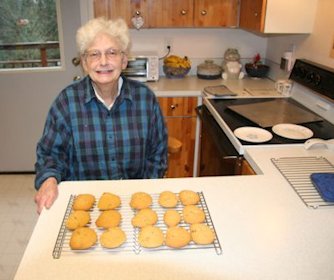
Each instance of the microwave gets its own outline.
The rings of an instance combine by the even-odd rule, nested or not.
[[[134,53],[129,55],[127,68],[122,71],[122,74],[127,77],[133,79],[143,82],[158,81],[159,77],[159,56],[155,53],[150,53],[147,52],[143,53]]]

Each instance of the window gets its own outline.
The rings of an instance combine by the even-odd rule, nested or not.
[[[11,69],[45,67],[57,67],[61,65],[60,54],[59,36],[57,20],[57,0],[0,0],[0,69]]]

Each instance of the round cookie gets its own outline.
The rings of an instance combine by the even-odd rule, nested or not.
[[[164,191],[159,195],[159,199],[158,200],[159,204],[163,207],[170,208],[172,208],[176,206],[178,202],[178,198],[176,194],[172,192],[168,191]]]
[[[168,227],[172,227],[177,225],[179,224],[181,220],[181,216],[178,211],[177,211],[173,209],[168,209],[164,214],[164,222]]]
[[[162,246],[164,242],[164,237],[163,233],[161,229],[155,226],[147,226],[142,228],[139,234],[138,239],[139,244],[143,247],[148,248],[154,248]]]
[[[103,232],[100,237],[100,242],[103,247],[108,248],[116,248],[122,245],[126,240],[126,235],[122,229],[118,227],[112,227],[114,228],[110,228]]]
[[[105,210],[107,211],[102,211],[95,223],[97,227],[104,228],[116,227],[120,224],[121,220],[121,214],[116,210]]]
[[[179,193],[179,197],[181,202],[184,206],[189,205],[193,205],[198,204],[199,200],[200,202],[200,198],[198,194],[198,193],[195,192],[190,190],[184,190]]]
[[[200,208],[194,205],[188,205],[184,207],[183,212],[183,218],[184,222],[190,224],[201,223],[205,221],[205,215],[204,211]]]
[[[132,225],[135,227],[139,227],[141,228],[150,225],[155,225],[158,219],[157,213],[153,210],[149,208],[145,208],[137,212],[137,213],[132,219]]]
[[[66,227],[71,230],[75,230],[76,228],[85,226],[90,220],[90,213],[86,211],[80,210],[74,210],[69,216],[66,222]]]
[[[205,224],[192,224],[190,227],[190,231],[192,239],[196,244],[203,245],[207,245],[213,243],[214,239],[215,239],[215,235],[213,231],[210,227]]]
[[[151,206],[152,202],[152,197],[148,194],[144,192],[136,192],[138,193],[134,193],[131,198],[130,205],[133,209],[137,209],[138,210],[147,208]]]
[[[86,210],[84,211],[90,210],[93,206],[95,202],[95,198],[93,195],[89,194],[80,194],[75,197],[72,208],[75,210]]]
[[[185,229],[181,227],[179,227],[175,226],[177,227],[172,227],[168,228],[165,241],[166,245],[172,248],[181,248],[187,245],[191,240],[191,236],[189,232]]]
[[[99,210],[111,210],[116,208],[120,206],[121,204],[121,200],[119,196],[112,193],[104,192],[106,193],[103,193],[98,202],[98,206]]]
[[[97,240],[97,236],[96,232],[92,229],[87,227],[81,227],[74,230],[71,236],[69,245],[71,249],[76,250],[82,250],[87,249],[91,247],[95,244]]]

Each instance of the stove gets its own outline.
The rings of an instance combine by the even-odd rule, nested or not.
[[[288,103],[301,109],[317,115],[317,120],[309,122],[299,122],[298,124],[308,128],[313,132],[312,138],[329,139],[334,138],[334,121],[326,118],[328,111],[322,116],[319,112],[315,112],[312,108],[316,100],[325,100],[326,104],[326,109],[332,113],[332,107],[334,103],[334,70],[306,60],[297,59],[289,78],[296,83],[296,88],[301,89],[307,94],[312,96],[317,95],[316,99],[308,98],[297,94],[295,99],[292,91],[291,97],[284,98]],[[267,101],[272,101],[276,98],[249,98],[242,98],[208,99],[204,99],[204,104],[216,120],[236,150],[241,156],[244,152],[244,148],[248,146],[261,145],[290,145],[303,144],[307,139],[298,140],[283,137],[278,135],[273,132],[272,127],[261,127],[269,132],[273,135],[272,139],[266,142],[256,143],[240,140],[232,133],[236,128],[248,126],[255,127],[260,127],[257,123],[256,123],[229,108],[231,106],[251,104]],[[267,118],[264,114],[263,118]],[[304,100],[311,100],[306,102]]]

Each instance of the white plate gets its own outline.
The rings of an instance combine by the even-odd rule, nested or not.
[[[273,135],[268,131],[264,129],[256,127],[251,127],[247,126],[245,127],[241,127],[234,130],[234,132],[235,136],[242,140],[254,143],[261,143],[266,142],[272,139]]]
[[[291,139],[300,140],[311,138],[313,134],[312,130],[303,126],[294,124],[282,123],[283,124],[278,124],[272,127],[273,132],[278,135],[287,138]]]

